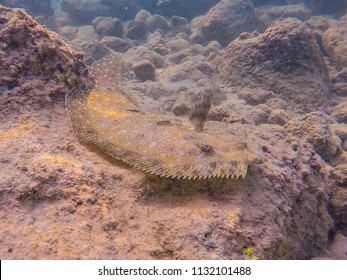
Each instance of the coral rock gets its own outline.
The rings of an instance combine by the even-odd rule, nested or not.
[[[122,23],[119,19],[115,18],[107,17],[98,17],[94,19],[92,23],[95,30],[97,34],[103,37],[104,36],[109,36],[122,37],[123,35],[123,27]]]
[[[334,122],[330,117],[322,113],[318,112],[312,112],[302,117],[298,117],[293,119],[286,123],[285,127],[293,137],[298,137],[303,140],[305,140],[313,146],[315,151],[320,155],[323,159],[328,160],[332,158],[336,155],[339,148],[341,144],[337,136],[333,136],[331,126]]]
[[[147,28],[145,23],[141,21],[132,21],[126,26],[124,34],[127,38],[135,40],[143,39],[146,36],[147,32]]]
[[[226,50],[224,63],[221,74],[224,81],[231,85],[253,86],[273,91],[278,96],[285,100],[290,101],[294,106],[299,107],[301,103],[316,107],[323,103],[330,94],[330,84],[325,64],[321,53],[316,43],[313,35],[310,29],[305,26],[300,20],[290,18],[276,20],[263,34],[252,34],[244,39],[241,37],[231,42]]]
[[[105,36],[100,42],[106,46],[107,47],[117,52],[123,53],[127,51],[130,47],[130,42],[127,40],[121,38],[109,36]]]
[[[22,104],[39,106],[52,103],[55,97],[62,96],[71,88],[80,84],[87,84],[86,73],[87,75],[87,69],[82,60],[84,54],[76,52],[68,46],[54,33],[49,32],[45,27],[40,25],[30,16],[23,10],[14,10],[0,6],[0,20],[1,24],[0,33],[0,93],[0,105],[2,113],[6,113],[6,108],[25,110],[25,108],[19,106]]]
[[[170,28],[168,21],[162,16],[160,15],[154,15],[148,17],[145,22],[148,30],[151,32],[153,32],[157,30],[157,29],[161,29],[165,31],[169,30]]]
[[[134,63],[132,67],[135,74],[138,79],[142,81],[150,80],[154,81],[155,79],[155,68],[151,62],[147,60],[142,60],[144,61],[141,61]]]
[[[257,30],[262,30],[262,27],[255,14],[255,10],[250,0],[222,0],[207,13],[202,28],[202,32],[207,40],[216,40],[224,46],[227,45],[240,34],[247,31],[249,32]]]
[[[347,26],[347,18],[341,19],[338,23],[332,26],[323,33],[322,40],[323,45],[325,50],[328,54],[339,70],[343,68],[343,67],[347,67],[347,38],[346,34]]]
[[[335,107],[332,112],[331,115],[337,122],[342,122],[347,123],[347,101],[345,101]]]

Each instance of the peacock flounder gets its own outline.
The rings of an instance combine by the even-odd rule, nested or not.
[[[75,133],[80,141],[96,147],[107,154],[134,167],[156,175],[176,178],[190,178],[229,177],[245,177],[250,156],[249,150],[243,140],[238,137],[220,129],[221,124],[214,122],[207,122],[204,129],[195,129],[192,123],[185,119],[167,115],[159,115],[142,112],[137,106],[126,97],[126,82],[129,78],[129,71],[118,55],[110,55],[93,64],[91,71],[95,79],[95,85],[93,89],[75,89],[68,94],[66,100],[67,110]]]

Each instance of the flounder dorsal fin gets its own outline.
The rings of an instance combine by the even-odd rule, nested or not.
[[[197,104],[193,106],[190,112],[189,119],[195,128],[195,131],[203,131],[204,126],[211,108],[212,107],[212,103],[215,93],[216,90],[214,78],[212,81],[212,86],[200,99],[197,103]]]

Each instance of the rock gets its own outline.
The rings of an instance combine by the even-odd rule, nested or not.
[[[93,20],[92,24],[97,34],[102,37],[107,36],[122,37],[123,35],[123,27],[122,23],[119,19],[115,18],[107,17],[97,17]]]
[[[290,118],[288,114],[285,110],[281,109],[276,109],[272,110],[267,119],[267,123],[273,124],[277,124],[283,126],[288,122]]]
[[[189,57],[189,53],[185,51],[179,51],[181,52],[176,52],[168,55],[167,57],[167,61],[171,62],[175,64],[180,64],[185,58]]]
[[[296,5],[276,6],[272,5],[264,6],[257,9],[257,13],[261,14],[265,14],[269,16],[273,20],[274,20],[281,17],[285,18],[286,17],[292,17],[297,18],[303,21],[305,21],[309,19],[311,15],[311,11],[307,7],[305,4],[298,4]]]
[[[250,87],[255,87],[273,91],[277,96],[292,103],[292,105],[298,109],[303,106],[304,111],[311,106],[316,108],[324,102],[330,94],[330,84],[325,64],[321,53],[316,43],[311,30],[299,20],[291,18],[277,19],[263,34],[255,34],[247,36],[243,40],[241,36],[230,43],[225,52],[225,57],[221,72],[222,78],[229,84],[234,86],[239,85]]]
[[[179,33],[184,33],[189,35],[191,34],[191,30],[187,19],[183,17],[175,16],[174,16],[171,18],[172,30],[173,35],[175,35]]]
[[[124,54],[123,59],[131,66],[135,63],[136,63],[140,61],[147,60],[151,62],[155,67],[156,68],[162,68],[166,66],[167,65],[165,61],[162,56],[152,50],[149,49],[143,46],[140,46],[131,48]]]
[[[331,26],[335,25],[338,21],[331,16],[323,15],[321,16],[313,16],[309,18],[306,22],[307,25],[314,31],[319,31],[323,32],[330,28]]]
[[[218,52],[221,48],[221,46],[219,42],[217,41],[211,41],[207,44],[206,48],[207,52]]]
[[[159,15],[155,14],[157,15],[153,15],[146,18],[146,26],[149,31],[152,32],[156,31],[157,29],[161,29],[165,31],[168,31],[170,28],[169,24],[167,21],[163,16]]]
[[[333,134],[338,136],[341,140],[343,143],[346,139],[347,141],[347,124],[341,123],[335,123],[331,125],[331,130]]]
[[[48,31],[45,27],[40,25],[30,16],[23,10],[15,10],[0,6],[0,22],[1,22],[0,35],[0,114],[7,114],[22,111],[26,112],[30,107],[37,108],[48,106],[63,99],[65,93],[77,85],[88,85],[87,75],[88,71],[83,62],[83,54],[76,52],[70,47],[54,33]]]
[[[314,112],[306,114],[302,117],[297,117],[293,119],[286,123],[285,127],[289,133],[293,138],[297,137],[302,140],[304,140],[311,144],[316,152],[325,160],[330,160],[337,155],[338,150],[341,146],[341,142],[336,135],[333,135],[331,131],[331,126],[334,122],[330,117],[320,112]]]
[[[343,83],[347,83],[347,67],[344,67],[343,69],[338,72],[334,75],[331,76],[331,79],[333,83],[337,83],[341,82]]]
[[[171,22],[173,27],[175,27],[183,25],[188,25],[189,23],[187,19],[183,17],[176,16],[172,16],[174,17],[171,17]]]
[[[95,31],[94,27],[92,25],[89,25],[85,26],[79,27],[76,35],[76,38],[83,41],[90,41],[97,40],[99,39],[98,35]]]
[[[117,52],[123,53],[127,51],[130,47],[130,45],[129,41],[126,40],[118,37],[106,36],[99,42],[101,43],[107,47]]]
[[[68,14],[62,11],[56,11],[54,17],[54,19],[56,23],[59,27],[69,26],[73,26],[74,25],[74,21],[72,17]]]
[[[207,43],[205,38],[202,32],[200,31],[196,31],[192,33],[189,37],[190,42],[193,44],[197,44],[206,45],[206,43]]]
[[[347,123],[347,101],[345,101],[335,107],[332,111],[330,115],[338,122],[342,122]]]
[[[85,59],[89,61],[87,64],[90,65],[94,60],[98,60],[110,53],[110,52],[100,41],[96,40],[91,40],[87,42],[83,41],[79,39],[71,40],[71,44],[75,47],[74,48],[85,53]],[[91,60],[87,57],[91,57],[95,58]]]
[[[151,13],[144,9],[141,9],[136,15],[134,19],[135,21],[139,21],[146,22],[146,19],[151,16]]]
[[[335,83],[331,86],[333,87],[332,89],[335,94],[342,96],[347,96],[347,83],[345,82],[337,82],[339,83]]]
[[[146,23],[139,21],[131,21],[126,25],[125,32],[125,37],[126,37],[130,39],[137,40],[144,39],[147,33]]]
[[[154,81],[155,79],[155,68],[152,63],[148,60],[141,60],[143,61],[135,62],[132,66],[132,68],[137,78],[141,81],[151,80]]]
[[[202,16],[198,16],[192,19],[189,24],[192,29],[196,30],[200,30],[202,27],[204,23],[205,17],[205,15],[200,15]]]
[[[167,17],[178,16],[184,17],[188,19],[191,19],[202,14],[205,14],[211,7],[219,2],[219,0],[159,0],[157,6],[157,12]]]
[[[159,32],[157,31],[149,35],[147,39],[147,43],[149,46],[153,48],[159,44],[163,44],[164,42],[162,34]]]
[[[260,104],[253,107],[245,114],[244,115],[245,120],[249,123],[252,123],[256,125],[267,123],[267,121],[271,111],[269,107],[265,104]]]
[[[288,107],[288,102],[280,98],[276,97],[275,98],[271,98],[266,101],[265,104],[269,107],[273,109],[287,109]]]
[[[308,20],[307,19],[306,23],[313,31],[317,42],[322,50],[324,50],[324,48],[322,42],[322,37],[324,32],[333,25],[337,23],[337,20],[330,16],[313,16]]]
[[[337,233],[334,237],[333,243],[331,245],[329,249],[329,255],[335,260],[346,260],[347,258],[347,237],[340,233]]]
[[[68,39],[68,40],[72,40],[76,39],[78,30],[78,28],[71,26],[64,26],[59,29],[59,34],[64,37]]]
[[[200,99],[200,97],[205,95],[208,90],[207,88],[203,87],[197,87],[193,88],[185,89],[187,88],[181,88],[178,96],[173,104],[172,108],[172,112],[177,116],[180,116],[187,115],[189,112]]]
[[[335,222],[336,230],[340,230],[342,233],[347,234],[347,186],[347,164],[340,164],[332,169],[330,176],[333,187],[331,202],[331,211]]]
[[[263,103],[267,100],[273,96],[273,92],[260,89],[244,88],[239,91],[238,90],[238,94],[239,98],[245,100],[248,104],[253,105],[257,105]]]
[[[190,43],[186,40],[182,39],[174,39],[170,41],[167,44],[168,47],[172,49],[171,50],[175,52],[176,51],[180,51],[182,50],[190,47]]]
[[[347,185],[347,164],[341,164],[337,166],[333,168],[333,169],[331,172],[331,178],[334,179],[337,184],[342,187],[346,187]],[[345,202],[346,204],[346,200],[345,199],[341,199]]]
[[[169,50],[166,46],[165,44],[159,44],[154,47],[153,48],[154,51],[162,56],[168,55],[169,54]]]
[[[254,8],[250,0],[222,0],[206,14],[202,28],[202,31],[205,37],[208,41],[213,40],[217,40],[221,45],[226,46],[240,34],[243,32],[251,32],[256,30],[260,31],[263,29],[259,21],[256,16]]]
[[[325,50],[338,69],[340,70],[344,67],[347,67],[347,38],[346,34],[347,26],[347,18],[345,19],[340,19],[340,21],[326,30],[323,34],[322,38],[322,42]]]
[[[178,65],[171,65],[163,70],[160,74],[160,77],[165,80],[172,82],[176,82],[185,80],[189,80],[198,81],[202,79],[206,78],[206,76],[212,76],[213,70],[212,66],[208,62],[204,61],[205,57],[201,56],[195,56],[189,60],[185,60]]]
[[[193,55],[205,55],[207,51],[205,47],[200,44],[195,44],[191,46],[191,51]]]

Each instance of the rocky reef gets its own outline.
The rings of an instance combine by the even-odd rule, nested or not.
[[[0,254],[5,259],[275,259],[346,258],[347,214],[347,81],[345,41],[345,18],[341,1],[334,1],[326,15],[319,15],[325,4],[321,1],[254,1],[242,0],[202,1],[201,8],[194,13],[186,8],[196,1],[86,1],[62,0],[60,10],[48,16],[56,33],[39,24],[23,10],[0,7],[0,220]],[[213,92],[212,104],[203,132],[196,131],[188,119],[192,109]],[[220,157],[224,137],[233,140],[232,151]],[[218,167],[227,165],[235,179],[219,178]],[[200,179],[189,176],[189,168],[198,172]],[[162,159],[160,147],[169,150]],[[224,165],[223,159],[239,154]],[[168,175],[182,177],[188,178],[163,178]],[[172,7],[177,7],[177,14],[172,14]],[[174,144],[179,137],[183,142]]]
[[[85,76],[88,71],[83,61],[83,54],[74,51],[71,47],[67,46],[59,36],[48,31],[23,10],[13,10],[0,6],[0,35],[1,39],[0,50],[0,98],[1,114],[7,115],[9,112],[26,110],[23,107],[33,104],[40,107],[50,104],[54,104],[54,100],[58,98],[63,99],[65,93],[70,89],[80,84],[86,84],[86,80]]]

